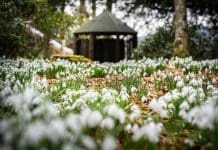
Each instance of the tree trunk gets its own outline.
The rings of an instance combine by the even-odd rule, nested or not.
[[[84,22],[86,13],[85,2],[85,0],[80,0],[80,8],[79,6],[80,19],[79,17],[80,24],[81,26]]]
[[[96,0],[92,0],[92,18],[95,18],[96,16]]]
[[[174,49],[173,55],[176,56],[181,57],[185,57],[189,56],[188,45],[187,25],[187,17],[186,0],[174,0],[174,8],[175,14],[174,18],[175,32]]]
[[[107,10],[110,12],[112,12],[112,8],[113,0],[107,0],[106,3]]]

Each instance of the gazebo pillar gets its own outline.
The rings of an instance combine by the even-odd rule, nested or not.
[[[133,48],[137,48],[137,33],[136,33],[134,34],[133,35]]]
[[[116,46],[115,59],[117,62],[120,60],[120,42],[119,35],[116,35]]]
[[[78,34],[74,34],[74,38],[73,36],[74,40],[74,54],[77,54],[78,50],[78,41],[77,43],[78,39]]]
[[[95,35],[92,33],[90,33],[89,36],[89,44],[88,57],[93,60],[94,58],[94,47]]]

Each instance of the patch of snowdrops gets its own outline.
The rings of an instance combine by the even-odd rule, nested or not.
[[[157,59],[152,59],[146,58],[138,60],[121,61],[117,63],[107,63],[99,64],[97,61],[91,64],[79,63],[75,63],[65,60],[52,61],[39,59],[34,60],[18,59],[14,60],[1,57],[0,62],[0,149],[38,149],[42,148],[49,149],[103,149],[107,150],[132,148],[137,149],[144,147],[155,148],[162,141],[161,134],[167,130],[162,122],[165,118],[169,119],[175,117],[180,119],[184,124],[188,123],[200,130],[208,130],[213,131],[217,128],[218,118],[218,89],[213,83],[213,79],[196,76],[195,73],[203,70],[218,71],[218,65],[217,60],[205,61],[194,61],[190,58],[184,59],[174,58],[170,60],[161,58]],[[149,94],[138,88],[129,81],[117,87],[90,88],[85,85],[85,80],[89,78],[109,78],[112,76],[122,76],[128,79],[133,78],[151,77],[154,81],[158,74],[165,78],[171,74],[165,71],[168,65],[174,65],[176,67],[185,69],[188,73],[183,76],[175,76],[172,83],[176,85],[163,95],[155,99],[149,100],[148,98]],[[139,103],[146,104],[156,115],[146,114]],[[131,97],[138,97],[138,104],[131,101]]]

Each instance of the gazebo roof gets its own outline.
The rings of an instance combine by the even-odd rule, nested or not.
[[[118,19],[112,14],[109,11],[105,10],[101,14],[92,20],[88,22],[84,25],[79,28],[79,29],[74,32],[77,34],[85,34],[89,33],[104,34],[136,34],[137,32],[128,26],[120,20]]]

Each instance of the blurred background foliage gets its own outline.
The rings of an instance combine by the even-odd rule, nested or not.
[[[138,48],[133,51],[132,56],[133,59],[139,59],[145,57],[149,57],[153,58],[160,57],[170,58],[172,56],[173,52],[173,45],[175,33],[175,31],[172,25],[168,24],[163,27],[158,28],[156,32],[145,37],[143,41],[139,44]],[[212,28],[203,27],[198,25],[191,25],[193,26],[189,26],[188,32],[189,42],[190,55],[195,59],[199,60],[202,59],[213,59],[218,58],[218,32],[216,29]]]
[[[7,0],[9,1],[0,0],[0,56],[5,55],[9,57],[17,57],[17,56],[34,58],[40,55],[40,53],[45,53],[45,56],[48,51],[49,43],[50,40],[53,39],[61,40],[70,36],[70,32],[74,26],[78,25],[78,17],[76,14],[72,16],[65,13],[63,11],[59,5],[55,6],[51,4],[46,0]],[[43,33],[43,37],[42,37],[28,33],[29,31],[25,29],[27,24]]]
[[[124,0],[126,1],[118,0],[6,0],[0,0],[0,56],[5,55],[9,57],[16,57],[18,56],[34,58],[45,52],[48,48],[48,43],[50,39],[55,39],[59,41],[72,38],[73,32],[73,28],[78,27],[80,24],[81,17],[85,17],[90,19],[90,16],[94,17],[96,13],[96,9],[100,7],[110,9],[114,13],[116,13],[112,10],[120,11],[125,14],[124,17],[132,16],[136,20],[141,17],[144,21],[145,25],[153,19],[158,19],[165,18],[166,24],[154,33],[145,36],[145,38],[139,45],[138,49],[133,52],[133,58],[140,58],[144,56],[151,57],[171,57],[172,55],[174,36],[173,15],[174,9],[172,0]],[[189,14],[188,26],[189,44],[190,53],[193,58],[197,59],[218,58],[218,8],[218,0],[209,1],[205,0],[200,1],[196,0],[187,0],[187,6]],[[43,33],[43,38],[31,36],[24,28],[25,25],[30,25]],[[73,15],[69,15],[63,12],[66,6],[71,6],[74,10]],[[199,15],[205,24],[199,23]],[[88,11],[87,4],[91,6]],[[77,2],[80,5],[76,5]]]

